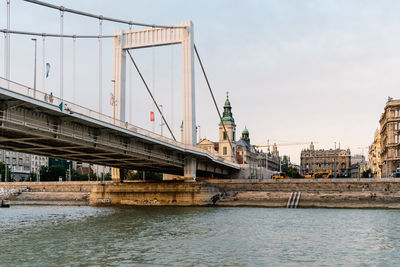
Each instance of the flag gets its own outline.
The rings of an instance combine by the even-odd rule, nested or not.
[[[50,63],[46,63],[46,78],[48,78],[50,69]]]
[[[151,111],[150,114],[150,121],[153,122],[154,122],[155,118],[154,117],[154,112]]]

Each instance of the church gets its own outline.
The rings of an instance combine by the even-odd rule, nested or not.
[[[279,153],[275,144],[273,147],[272,154],[268,149],[267,153],[257,149],[258,148],[250,143],[250,135],[248,129],[245,127],[239,140],[236,142],[236,125],[233,117],[231,104],[228,95],[227,95],[222,116],[222,122],[219,123],[219,142],[214,142],[204,138],[197,145],[197,147],[207,150],[225,160],[235,162],[240,165],[241,169],[237,176],[231,178],[246,179],[256,179],[271,178],[273,171],[279,171]]]

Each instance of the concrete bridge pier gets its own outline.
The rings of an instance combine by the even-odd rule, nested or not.
[[[111,170],[111,175],[112,181],[116,183],[120,183],[121,181],[120,170],[121,169],[112,167]]]
[[[196,171],[197,165],[196,158],[192,157],[186,157],[184,161],[184,180],[187,181],[196,181]]]

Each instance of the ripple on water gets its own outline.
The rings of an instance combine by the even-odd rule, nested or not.
[[[331,265],[397,265],[400,261],[398,251],[400,247],[400,211],[376,210],[300,209],[232,208],[159,208],[104,208],[82,207],[16,206],[9,209],[0,209],[0,265],[34,266],[73,265],[109,266],[132,265],[156,265],[178,266],[197,265],[248,266],[285,265],[289,266],[304,265],[310,266]]]

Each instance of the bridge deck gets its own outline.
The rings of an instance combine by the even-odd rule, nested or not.
[[[108,116],[66,101],[11,81],[0,78],[0,148],[21,152],[115,167],[140,170],[150,170],[168,173],[183,174],[183,162],[186,157],[196,157],[198,174],[209,175],[217,174],[228,175],[240,169],[239,165],[219,159],[207,151],[180,143],[125,122],[120,121]],[[63,102],[63,111],[58,107]]]

